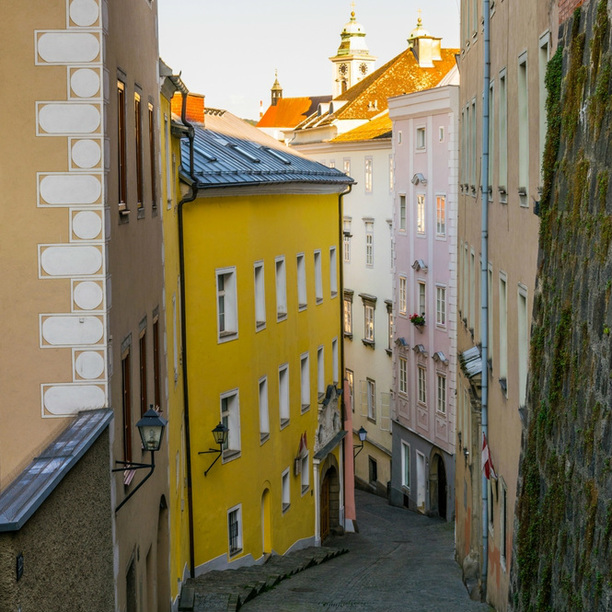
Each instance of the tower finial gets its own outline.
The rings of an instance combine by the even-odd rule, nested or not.
[[[417,10],[418,14],[417,26],[420,27],[422,26],[422,9],[418,8],[420,9]]]
[[[351,18],[355,19],[355,1],[353,0],[351,3]]]

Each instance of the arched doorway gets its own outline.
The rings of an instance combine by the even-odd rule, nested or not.
[[[339,489],[340,491],[338,472],[334,465],[330,465],[325,472],[321,485],[320,502],[320,536],[322,541],[329,536],[331,531],[339,525],[339,514],[340,506]]]
[[[261,500],[261,514],[262,536],[262,555],[266,555],[272,552],[271,516],[270,497],[270,491],[267,487],[263,492]]]
[[[436,514],[447,521],[447,482],[446,471],[443,456],[435,450],[431,457],[429,478],[430,482],[430,507],[432,514]]]

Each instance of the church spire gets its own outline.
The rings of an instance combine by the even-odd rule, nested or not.
[[[283,91],[278,81],[278,68],[275,71],[275,80],[273,85],[271,89],[271,105],[276,106],[278,102],[283,96]]]

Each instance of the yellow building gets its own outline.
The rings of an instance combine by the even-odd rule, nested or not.
[[[341,358],[341,282],[338,262],[342,192],[352,180],[340,172],[301,157],[224,110],[204,110],[204,128],[182,118],[193,138],[183,139],[181,172],[183,198],[178,207],[182,241],[186,341],[183,362],[187,376],[186,440],[190,463],[194,574],[265,561],[268,555],[319,543],[335,526],[344,525],[343,438],[340,386]],[[218,425],[227,430],[227,441],[217,446],[211,432]],[[173,436],[169,455],[173,456],[182,441]]]

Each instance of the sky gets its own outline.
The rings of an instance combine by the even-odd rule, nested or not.
[[[328,59],[337,52],[343,27],[350,17],[351,0],[158,0],[160,56],[183,80],[191,92],[204,94],[206,106],[226,109],[242,118],[258,119],[262,100],[264,112],[270,104],[270,90],[277,70],[284,97],[330,95],[332,86],[332,64]],[[459,0],[355,0],[356,19],[364,26],[367,44],[371,54],[377,57],[376,67],[380,67],[406,48],[406,39],[415,27],[420,9],[424,27],[433,35],[442,37],[442,47],[459,47]]]

